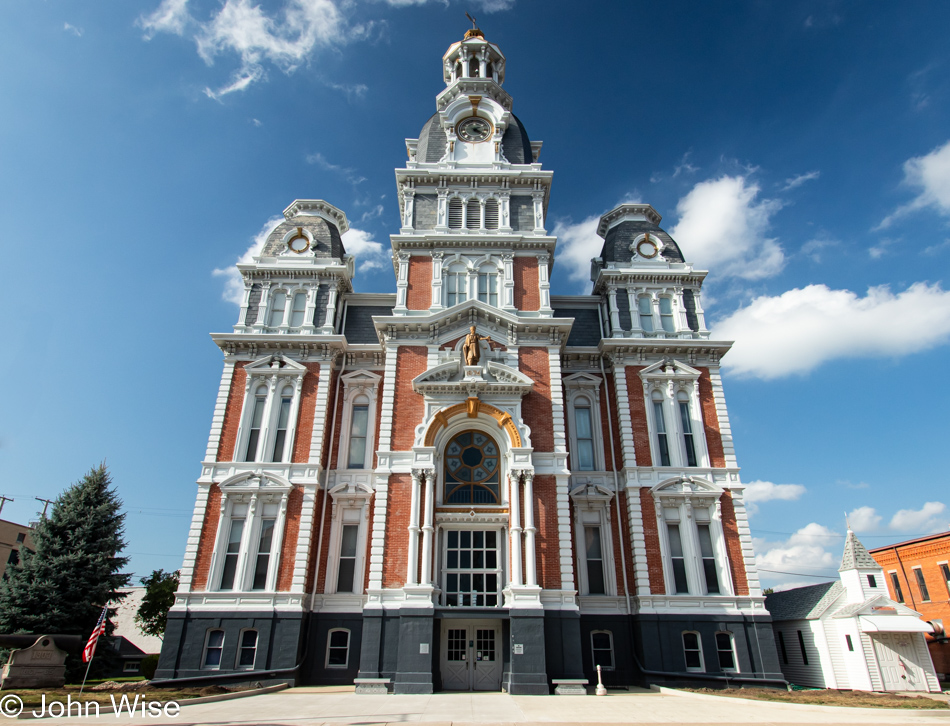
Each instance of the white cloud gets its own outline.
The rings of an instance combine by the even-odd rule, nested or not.
[[[186,27],[191,20],[187,7],[188,0],[162,0],[159,6],[153,13],[139,18],[137,24],[144,29],[146,39],[150,39],[160,32],[167,32],[179,35],[183,35]]]
[[[943,291],[939,285],[920,282],[895,295],[887,286],[871,287],[863,298],[848,290],[833,290],[824,285],[810,285],[802,289],[794,289],[777,296],[760,296],[714,325],[713,338],[719,340],[735,340],[735,346],[724,359],[724,365],[734,373],[768,379],[808,372],[825,362],[840,358],[892,356],[897,357],[935,347],[950,339],[950,292]]]
[[[380,217],[385,212],[383,205],[379,204],[373,207],[373,209],[367,211],[362,214],[360,218],[360,223],[365,222]]]
[[[64,31],[70,32],[77,37],[81,37],[85,31],[83,29],[72,25],[67,22],[64,25]]]
[[[950,245],[950,237],[942,242],[929,246],[922,250],[922,254],[929,255],[935,255],[940,253],[947,249]]]
[[[879,242],[868,249],[868,253],[872,259],[879,259],[885,255],[888,252],[889,248],[902,241],[900,238],[882,238]]]
[[[748,182],[744,176],[725,176],[700,182],[677,204],[678,221],[669,233],[679,243],[689,259],[700,267],[714,270],[719,277],[732,276],[747,279],[759,279],[777,274],[784,267],[785,256],[777,240],[766,236],[772,215],[782,207],[781,202],[774,200],[755,201],[761,188],[756,184]]]
[[[941,215],[950,216],[950,141],[921,157],[914,157],[906,161],[903,166],[904,174],[903,185],[919,190],[919,194],[910,202],[900,207],[883,219],[875,229],[887,228],[895,221],[911,213],[926,208],[932,208]]]
[[[284,216],[274,216],[268,220],[254,238],[248,248],[238,259],[234,265],[226,268],[217,268],[212,271],[213,276],[224,278],[225,284],[222,297],[225,301],[232,302],[237,305],[241,305],[244,293],[244,282],[235,264],[253,262],[254,257],[259,254],[271,232],[284,220]]]
[[[804,486],[796,484],[777,484],[766,481],[754,481],[745,485],[745,489],[743,493],[743,499],[747,502],[761,503],[774,500],[780,500],[791,501],[799,499],[807,490]]]
[[[364,84],[341,84],[324,80],[325,85],[335,90],[343,92],[349,100],[356,98],[364,98],[369,88]]]
[[[352,255],[356,258],[359,271],[366,272],[376,269],[383,269],[390,263],[382,244],[374,240],[371,233],[363,230],[351,228],[342,236],[343,246],[348,254]]]
[[[946,507],[942,502],[926,502],[919,510],[903,509],[894,514],[889,525],[891,529],[900,531],[918,533],[932,533],[948,529],[948,519],[944,514]]]
[[[366,181],[366,177],[360,176],[355,169],[336,164],[330,163],[320,152],[307,155],[305,158],[308,163],[313,164],[325,170],[337,173],[344,177],[348,182],[354,186]]]
[[[880,524],[882,517],[876,513],[874,508],[867,506],[863,506],[855,509],[848,513],[848,522],[854,532],[864,532],[876,530]]]
[[[820,177],[820,171],[816,170],[786,179],[784,186],[782,187],[782,191],[788,191],[796,188],[809,181],[817,179]]]
[[[831,237],[826,233],[822,232],[816,237],[802,245],[801,252],[815,262],[820,263],[822,259],[822,251],[827,248],[839,245],[838,240]]]
[[[162,31],[182,35],[190,30],[200,56],[211,66],[217,56],[228,53],[237,55],[241,66],[233,73],[230,82],[218,89],[205,89],[210,98],[218,99],[227,94],[244,90],[254,83],[266,77],[264,63],[269,62],[288,74],[307,61],[316,50],[340,45],[368,36],[373,24],[350,25],[334,0],[288,0],[279,14],[269,15],[253,0],[225,0],[209,19],[200,22],[188,13],[188,0],[163,0],[153,13],[139,18],[138,23],[144,30],[147,39]]]
[[[822,525],[813,522],[798,530],[782,543],[770,543],[760,539],[755,541],[757,567],[761,570],[761,578],[786,584],[778,587],[787,587],[792,584],[788,581],[797,575],[783,573],[793,573],[822,575],[824,570],[830,573],[835,571],[840,563],[840,551],[836,554],[828,549],[838,547],[841,535]],[[814,584],[818,580],[812,580],[809,584]],[[778,572],[767,572],[763,570],[770,570]]]
[[[591,259],[599,256],[603,247],[604,240],[595,233],[599,222],[599,216],[591,216],[576,224],[566,221],[558,221],[552,233],[558,238],[557,249],[557,257],[558,265],[566,267],[569,281],[579,284],[589,283]]]

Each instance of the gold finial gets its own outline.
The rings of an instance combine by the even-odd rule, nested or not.
[[[484,39],[484,35],[482,31],[477,27],[476,19],[467,12],[465,14],[469,21],[472,22],[472,28],[466,31],[463,39],[467,40],[474,37],[478,37]]]

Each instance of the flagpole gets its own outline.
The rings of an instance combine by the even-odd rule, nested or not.
[[[93,658],[94,658],[94,653],[90,658],[88,662],[87,667],[79,694],[82,695],[85,684],[88,677],[89,672]]]

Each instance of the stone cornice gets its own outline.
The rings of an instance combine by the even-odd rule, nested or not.
[[[323,200],[313,200],[297,199],[284,210],[283,215],[287,221],[300,214],[314,214],[325,217],[337,227],[341,235],[348,231],[349,227],[345,212]]]
[[[508,235],[476,232],[458,234],[454,233],[433,232],[429,234],[390,235],[393,251],[406,250],[428,250],[477,248],[478,250],[493,249],[499,252],[512,251],[531,251],[544,250],[553,256],[556,245],[556,237],[547,235],[534,237],[520,232],[512,233]]]

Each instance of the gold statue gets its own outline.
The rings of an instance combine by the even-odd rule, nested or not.
[[[488,341],[491,338],[487,336],[478,336],[475,326],[471,326],[470,331],[466,337],[462,347],[462,352],[466,366],[474,366],[479,364],[480,356],[479,341],[484,340]]]

